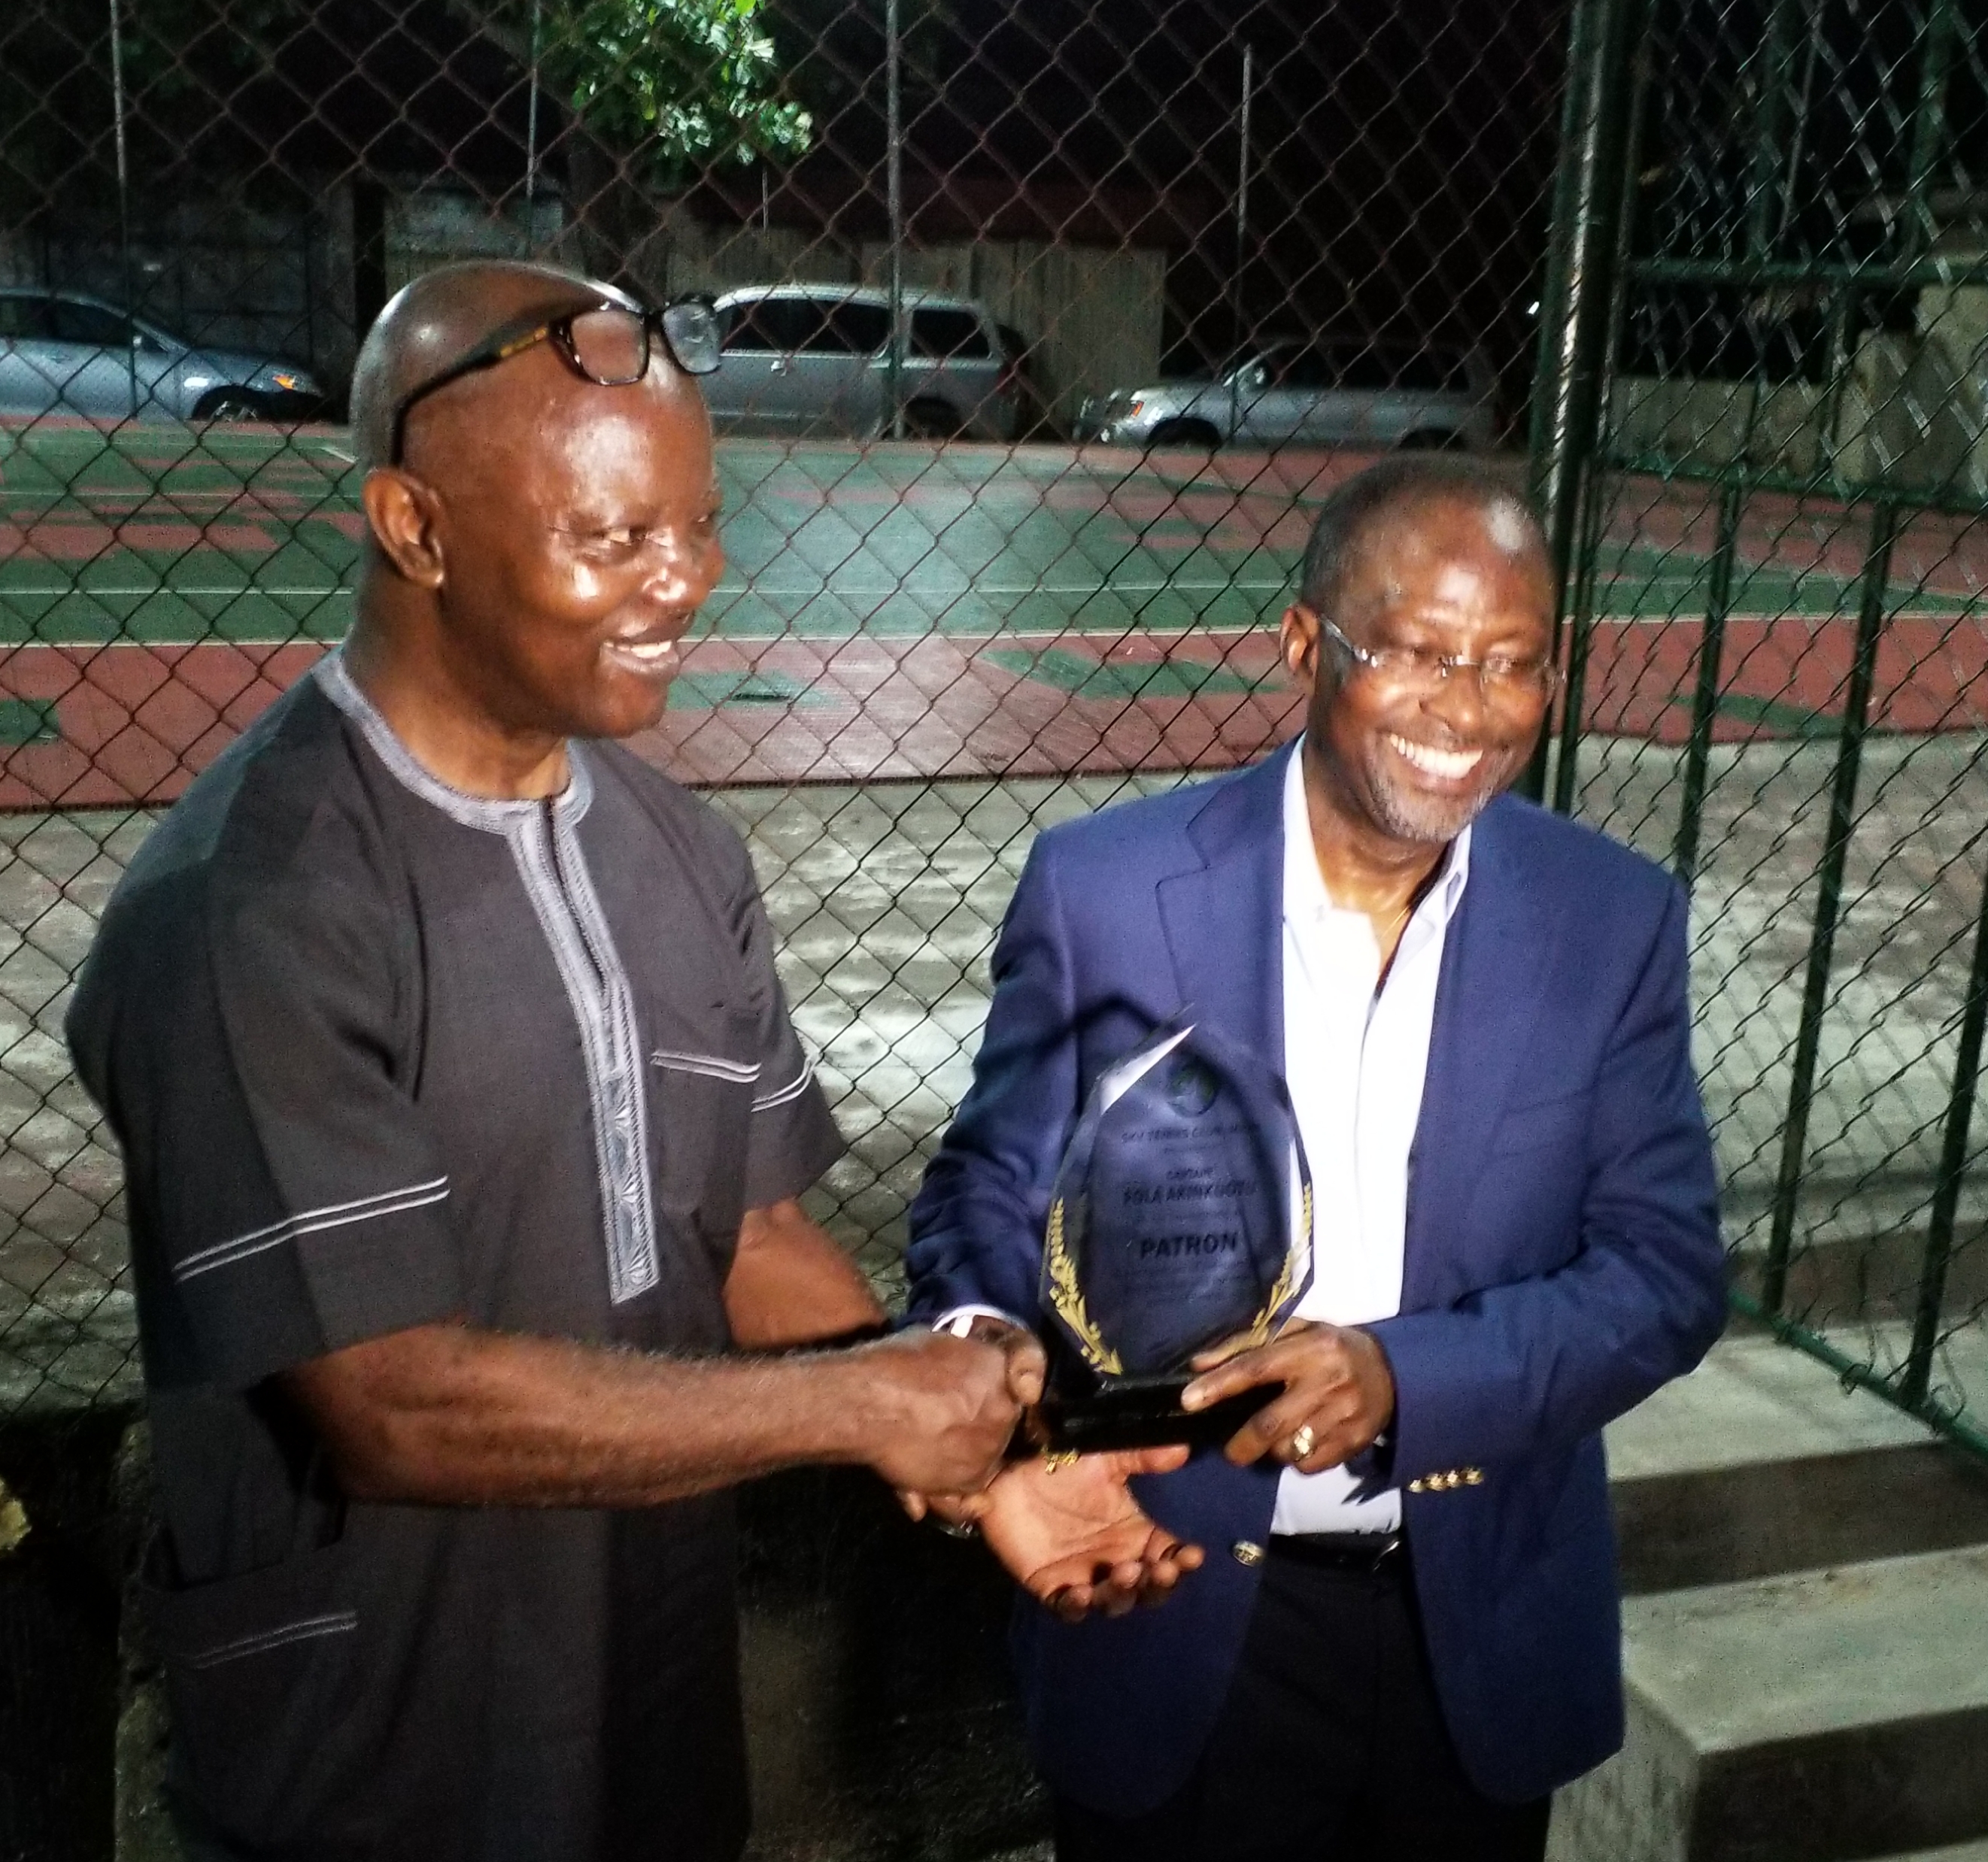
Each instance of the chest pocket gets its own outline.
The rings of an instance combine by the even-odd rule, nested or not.
[[[660,1162],[654,1186],[659,1203],[681,1227],[695,1229],[728,1263],[742,1218],[753,1100],[760,1083],[756,1049],[756,1019],[749,1009],[728,1012],[721,1049],[709,1052],[689,1046],[657,1048],[647,1056],[652,1126]]]

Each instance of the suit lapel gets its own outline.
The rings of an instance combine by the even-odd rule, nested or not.
[[[1403,1310],[1447,1303],[1443,1269],[1457,1266],[1468,1242],[1460,1229],[1498,1120],[1523,1080],[1523,1070],[1543,1049],[1538,1019],[1559,926],[1521,871],[1510,825],[1517,818],[1517,804],[1500,802],[1486,811],[1472,831],[1469,878],[1445,940],[1422,1102],[1412,1152],[1404,1266]]]
[[[1219,787],[1188,825],[1188,835],[1204,864],[1158,883],[1158,902],[1183,1005],[1269,1060],[1280,1074],[1283,1063],[1282,935],[1283,792],[1287,749]]]

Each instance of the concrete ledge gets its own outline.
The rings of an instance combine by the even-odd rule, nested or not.
[[[1552,1851],[1557,1862],[1841,1862],[1980,1838],[1988,1822],[1988,1548],[1975,1547],[1629,1600],[1624,1612],[1631,1733],[1624,1752],[1561,1795]]]
[[[1742,1468],[1858,1451],[1925,1445],[1934,1439],[1928,1428],[1865,1391],[1846,1387],[1828,1367],[1766,1336],[1734,1334],[1719,1341],[1696,1371],[1665,1387],[1608,1428],[1607,1441],[1611,1478],[1619,1483],[1658,1477]]]
[[[1739,1334],[1722,1340],[1695,1374],[1666,1387],[1609,1428],[1608,1440],[1624,1587],[1631,1593],[1679,1589],[1988,1543],[1988,1468],[1940,1441],[1922,1424],[1863,1391],[1847,1388],[1828,1367],[1764,1336]]]
[[[1630,1600],[1625,1609],[1627,1672],[1632,1684],[1703,1751],[1737,1752],[1763,1744],[1861,1730],[1894,1713],[1923,1720],[1988,1711],[1988,1546],[1978,1546]],[[1988,1795],[1988,1766],[1977,1767],[1980,1786]]]
[[[1929,1443],[1618,1482],[1613,1488],[1624,1591],[1635,1595],[1988,1543],[1988,1468],[1947,1445]]]

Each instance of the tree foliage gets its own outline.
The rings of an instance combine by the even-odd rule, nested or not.
[[[655,179],[679,184],[698,168],[729,161],[790,159],[806,151],[812,127],[809,112],[783,93],[775,46],[762,18],[762,0],[544,0],[535,22],[542,67],[582,122],[600,138],[637,160]],[[529,6],[512,0],[513,23],[531,28]]]
[[[372,0],[378,32],[406,22],[424,46],[445,44],[450,29],[494,43],[522,73],[535,46],[546,98],[642,181],[674,187],[706,165],[756,157],[789,160],[806,150],[812,127],[809,111],[789,94],[759,0]],[[120,32],[130,167],[135,183],[195,167],[205,181],[234,187],[277,179],[268,139],[351,76],[353,21],[367,15],[350,0],[121,0]],[[23,205],[103,198],[113,171],[111,42],[104,0],[0,0],[0,198]]]

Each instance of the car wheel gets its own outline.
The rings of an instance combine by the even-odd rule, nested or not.
[[[262,417],[262,407],[254,394],[241,389],[225,388],[212,391],[196,406],[194,418],[202,422],[256,421]]]
[[[1172,448],[1211,452],[1220,445],[1220,435],[1213,426],[1204,421],[1189,420],[1169,420],[1161,423],[1154,429],[1148,445],[1152,448]]]
[[[934,400],[914,401],[905,408],[903,423],[906,437],[930,441],[942,441],[958,438],[964,428],[962,417],[949,404]]]
[[[1453,430],[1417,430],[1405,434],[1398,443],[1401,450],[1457,450],[1468,444],[1464,435]]]

